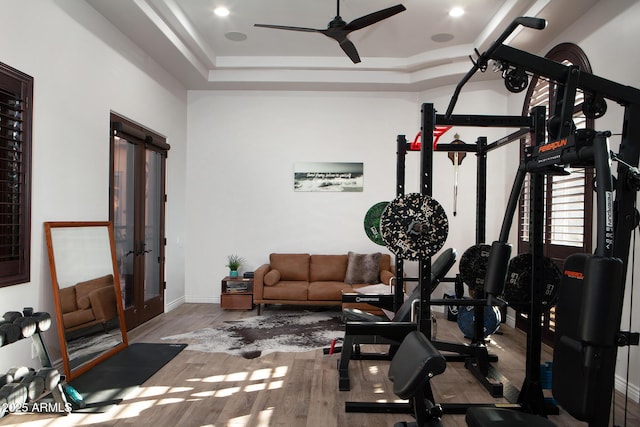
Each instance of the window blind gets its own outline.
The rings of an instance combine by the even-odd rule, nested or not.
[[[32,112],[31,101],[33,86],[32,78],[4,64],[0,64],[0,287],[29,281],[30,261],[30,167],[31,145],[31,118]]]

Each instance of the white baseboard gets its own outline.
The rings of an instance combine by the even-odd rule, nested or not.
[[[628,384],[628,396],[630,400],[636,403],[640,403],[640,390],[638,386],[633,384]],[[627,386],[626,379],[616,375],[614,383],[615,385],[615,389],[619,392],[623,394],[627,393]]]
[[[215,297],[210,297],[192,296],[189,295],[185,296],[185,302],[188,303],[215,303],[219,304],[220,302],[220,298],[219,296]]]
[[[513,328],[515,328],[516,320],[516,318],[512,316],[508,313],[506,317],[505,323],[509,326]]]
[[[165,301],[165,312],[169,312],[185,303],[185,297],[183,296],[171,302],[169,302]]]

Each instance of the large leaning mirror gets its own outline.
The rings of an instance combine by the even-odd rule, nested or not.
[[[126,347],[127,340],[120,284],[116,260],[113,227],[110,222],[45,222],[45,228],[50,268],[62,357],[67,378],[72,379]]]

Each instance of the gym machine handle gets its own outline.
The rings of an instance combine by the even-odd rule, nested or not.
[[[612,177],[610,151],[608,141],[608,137],[612,134],[609,132],[597,132],[594,139],[593,146],[594,164],[596,172],[597,222],[597,246],[595,252],[595,256],[608,257],[613,256],[614,240],[614,227],[613,220],[614,216],[613,205],[613,181]]]
[[[479,68],[482,71],[486,70],[487,65],[490,58],[495,51],[513,32],[520,25],[530,28],[541,30],[546,27],[546,22],[543,18],[525,17],[518,17],[512,22],[500,36],[483,54],[479,54],[477,50],[478,58],[475,62],[472,58],[473,66],[458,84],[451,99],[445,115],[446,120],[450,118],[462,88],[470,79]]]

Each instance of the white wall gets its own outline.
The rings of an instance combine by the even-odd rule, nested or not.
[[[184,235],[184,174],[186,127],[186,90],[150,60],[83,1],[4,0],[0,5],[0,57],[3,62],[34,77],[33,162],[31,275],[31,282],[15,286],[0,288],[0,313],[32,306],[37,310],[55,313],[43,227],[43,222],[59,220],[108,220],[109,193],[109,113],[113,110],[166,136],[172,146],[168,159],[167,258],[167,304],[184,296],[183,248],[176,244],[177,236]],[[11,346],[0,349],[0,372],[19,364],[36,365],[31,359],[30,340],[24,340]],[[45,336],[54,359],[59,358],[59,345],[55,325]]]
[[[345,253],[350,250],[365,252],[388,250],[371,242],[364,233],[363,219],[367,209],[377,202],[393,199],[395,194],[396,135],[406,134],[412,138],[419,131],[420,121],[416,94],[399,93],[225,92],[194,91],[189,93],[187,197],[187,301],[219,302],[220,279],[227,274],[226,255],[236,252],[248,260],[244,270],[253,270],[267,261],[270,252]],[[306,193],[293,191],[294,163],[303,161],[364,162],[364,191],[360,193]]]
[[[270,252],[345,253],[350,250],[364,252],[388,250],[371,242],[363,230],[363,220],[367,210],[376,202],[392,200],[395,196],[396,174],[396,136],[403,133],[411,142],[420,129],[420,109],[422,102],[443,102],[449,91],[434,100],[429,92],[420,95],[400,93],[322,93],[226,92],[194,91],[189,93],[188,184],[187,236],[187,301],[219,302],[220,280],[227,272],[225,262],[227,254],[238,253],[248,259],[245,269],[251,271],[267,261]],[[469,155],[461,167],[457,216],[453,217],[453,166],[445,153],[435,156],[433,176],[433,196],[444,206],[450,221],[450,232],[446,247],[455,246],[460,254],[475,242],[475,156]],[[360,193],[306,193],[293,191],[293,170],[296,161],[340,161],[365,163],[364,191]],[[504,114],[506,98],[485,84],[481,87],[471,85],[460,105],[475,115],[482,111],[482,105],[496,109],[495,114]],[[496,169],[504,170],[504,154],[498,153],[490,159],[490,187],[498,186],[500,191],[490,191],[488,197],[488,217],[502,216],[504,173],[496,173]],[[419,192],[419,153],[408,153],[406,160],[406,192]],[[488,136],[490,142],[505,133],[497,130],[460,129],[461,138],[473,143],[478,136]],[[488,236],[497,235],[500,221],[488,224]],[[406,270],[417,276],[417,263],[409,263]],[[441,138],[443,142],[452,141],[455,128]]]

